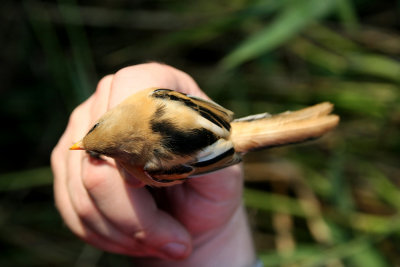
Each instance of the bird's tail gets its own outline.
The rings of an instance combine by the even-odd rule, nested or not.
[[[250,116],[235,120],[231,123],[232,127],[231,139],[234,143],[235,151],[244,153],[249,151],[267,147],[271,147],[300,142],[320,137],[338,124],[339,120],[339,116],[330,114],[333,108],[333,104],[325,102],[293,112],[289,111],[271,116],[267,113]]]

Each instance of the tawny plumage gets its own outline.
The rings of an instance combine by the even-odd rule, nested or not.
[[[187,178],[214,171],[238,163],[246,152],[263,148],[299,142],[319,137],[337,125],[339,117],[335,115],[330,115],[333,105],[329,103],[323,103],[294,112],[287,112],[275,115],[265,113],[234,120],[232,112],[211,101],[205,100],[167,89],[159,89],[151,88],[139,92],[129,97],[117,106],[106,113],[99,119],[83,139],[72,146],[72,150],[83,149],[93,154],[100,154],[114,158],[120,165],[146,184],[154,186],[168,186],[181,183]]]
[[[247,152],[251,150],[300,142],[319,137],[337,125],[339,119],[337,115],[329,115],[333,109],[332,103],[324,102],[298,111],[292,112],[288,111],[277,115],[261,114],[236,120],[231,123],[232,127],[231,139],[237,152]]]

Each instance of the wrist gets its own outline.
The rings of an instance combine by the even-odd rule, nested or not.
[[[244,207],[241,205],[236,211],[229,222],[222,228],[213,233],[209,233],[207,237],[201,237],[194,241],[194,250],[192,256],[194,260],[192,265],[186,265],[189,266],[220,266],[245,267],[252,266],[256,259],[253,242]],[[199,265],[195,265],[198,261]]]
[[[188,266],[219,266],[246,267],[253,266],[256,261],[256,259],[253,242],[247,220],[247,218],[244,207],[241,204],[226,225],[222,228],[197,237],[193,241],[193,250],[191,255],[186,259],[179,261],[173,261],[154,259],[135,259],[139,264],[143,264],[143,266],[160,266],[164,267],[173,266],[179,266],[183,267]]]

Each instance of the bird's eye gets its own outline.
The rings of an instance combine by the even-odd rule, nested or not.
[[[100,123],[96,123],[89,131],[87,134],[91,133],[99,124]]]

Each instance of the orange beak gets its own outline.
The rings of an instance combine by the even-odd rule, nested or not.
[[[82,142],[83,141],[78,141],[80,142],[77,142],[70,147],[69,149],[72,150],[84,150],[84,148]]]

